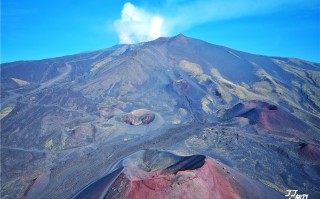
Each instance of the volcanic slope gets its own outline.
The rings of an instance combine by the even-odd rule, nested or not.
[[[251,192],[264,195],[271,193],[276,199],[278,195],[285,195],[287,189],[298,190],[315,198],[320,197],[320,129],[320,64],[293,58],[271,57],[246,53],[187,37],[181,34],[174,37],[162,38],[153,41],[131,45],[119,45],[106,49],[61,57],[35,61],[23,61],[1,64],[1,194],[3,198],[72,198],[86,187],[109,175],[124,175],[127,183],[136,178],[149,181],[154,172],[165,169],[161,164],[168,159],[156,155],[159,166],[153,165],[152,169],[142,169],[138,166],[129,166],[153,162],[154,156],[142,156],[142,158],[127,158],[144,150],[167,151],[185,158],[195,154],[206,158],[204,166],[184,171],[203,180],[204,172],[208,172],[218,178],[223,178],[230,189],[236,190],[234,197],[246,198],[247,185],[240,186],[241,182],[247,182],[255,185]],[[240,176],[243,181],[232,182],[226,173],[221,174],[219,164]],[[134,188],[141,182],[136,182],[122,197],[140,196]],[[169,179],[175,183],[176,174],[161,174],[160,178]],[[127,160],[129,167],[111,167],[122,160]],[[165,186],[165,190],[176,196],[181,196],[173,187]],[[190,182],[194,189],[204,190],[204,185]],[[143,173],[136,176],[129,176],[131,170]],[[217,189],[223,199],[227,190]],[[153,196],[161,196],[142,189]],[[153,186],[157,186],[161,181],[155,181]],[[109,182],[107,186],[118,186]],[[110,190],[105,187],[100,190]],[[207,187],[213,186],[208,182]]]

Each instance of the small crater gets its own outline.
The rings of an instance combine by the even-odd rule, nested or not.
[[[139,109],[131,112],[124,116],[123,115],[122,121],[128,124],[132,125],[136,125],[149,124],[154,121],[155,117],[155,114],[150,111],[143,109]]]
[[[222,97],[221,93],[217,90],[215,90],[215,95],[220,98]]]
[[[269,104],[271,105],[268,105],[268,110],[277,110],[279,108],[277,106],[273,105]]]

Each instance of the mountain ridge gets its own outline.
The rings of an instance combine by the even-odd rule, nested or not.
[[[118,178],[124,185],[133,179],[127,167],[142,164],[151,164],[155,168],[166,168],[153,162],[152,157],[160,158],[158,162],[174,161],[169,157],[160,155],[149,155],[155,153],[147,150],[165,151],[183,156],[198,155],[220,162],[255,181],[249,183],[257,183],[258,187],[268,186],[279,192],[289,189],[298,189],[315,197],[320,195],[319,185],[320,139],[320,64],[296,59],[263,56],[238,51],[180,35],[137,44],[119,45],[107,49],[42,60],[1,64],[1,163],[2,173],[1,180],[7,185],[1,187],[2,194],[9,198],[26,198],[36,196],[40,198],[70,198],[88,185],[101,178],[108,179],[114,170],[109,169],[119,161],[127,162],[123,166],[129,173],[125,173],[128,178]],[[232,182],[230,185],[240,196],[243,190]],[[123,189],[120,184],[112,183],[105,186]],[[166,186],[166,190],[179,195],[179,191]],[[196,168],[190,175],[203,176]],[[160,177],[174,180],[177,174]],[[147,152],[142,156],[136,155],[146,148]],[[127,192],[131,194],[137,193],[134,187]],[[219,177],[229,179],[226,172]],[[268,193],[269,188],[264,187],[264,193]],[[143,180],[149,181],[150,176]]]
[[[117,44],[110,47],[95,50],[81,51],[83,52],[74,53],[66,55],[58,56],[54,57],[50,57],[41,59],[30,59],[12,61],[1,63],[0,65],[18,62],[22,62],[41,61],[46,60],[63,58],[72,56],[76,56],[82,54],[87,54],[94,53],[99,51],[103,51],[127,45],[139,45],[144,44],[150,42],[165,40],[171,38],[179,37],[183,37],[187,38],[194,39],[204,42],[208,44],[213,45],[220,47],[221,47],[235,51],[254,55],[267,57],[274,58],[293,59],[295,59],[299,61],[303,61],[313,63],[320,64],[320,63],[311,61],[305,59],[293,57],[289,57],[285,56],[284,57],[280,56],[274,56],[262,54],[251,53],[240,50],[222,45],[219,45],[208,42],[195,38],[189,37],[181,33],[180,33],[175,36],[169,37],[160,37],[157,39],[149,41],[137,43],[138,44]]]

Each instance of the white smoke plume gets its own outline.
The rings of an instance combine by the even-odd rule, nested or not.
[[[146,8],[138,7],[130,3],[125,3],[122,10],[121,18],[115,21],[114,25],[121,43],[129,44],[153,40],[161,36],[169,36],[173,34],[177,34],[201,24],[214,21],[238,18],[255,15],[259,15],[268,13],[277,12],[288,9],[292,7],[307,8],[313,9],[320,6],[320,0],[280,0],[262,0],[258,1],[252,0],[190,0],[186,1],[182,0],[165,0],[164,3],[157,7],[157,10],[160,14],[153,13],[150,8]]]
[[[120,19],[116,20],[114,24],[121,44],[129,44],[146,41],[157,39],[158,37],[166,35],[166,33],[163,25],[164,21],[162,17],[146,11],[143,9],[137,7],[130,3],[125,3],[122,11]]]

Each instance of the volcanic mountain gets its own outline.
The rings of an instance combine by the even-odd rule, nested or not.
[[[18,61],[1,65],[1,192],[2,198],[284,198],[288,190],[298,190],[298,194],[309,194],[309,198],[320,198],[320,64],[293,58],[271,57],[246,53],[180,35],[174,37],[162,38],[148,42],[130,45],[119,45],[106,49],[55,58],[33,61]]]

